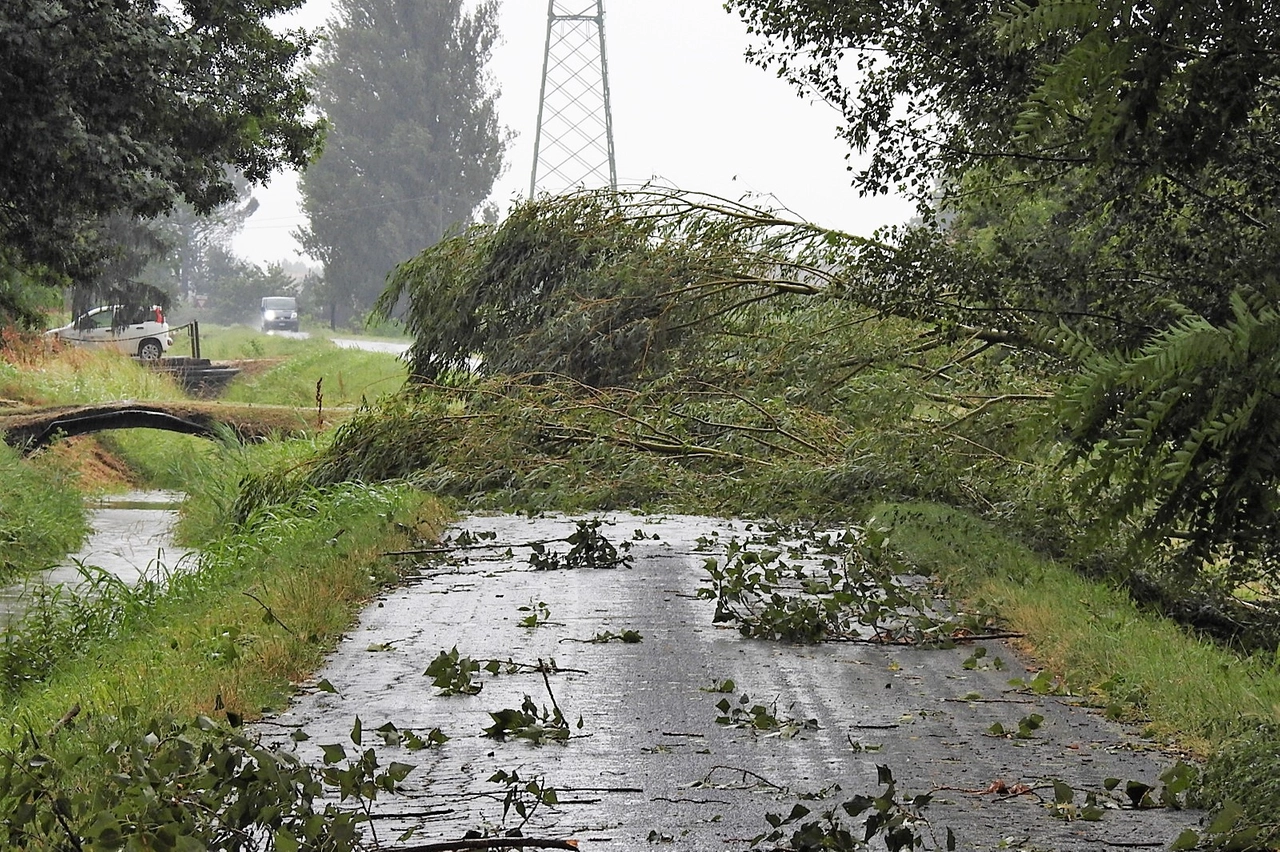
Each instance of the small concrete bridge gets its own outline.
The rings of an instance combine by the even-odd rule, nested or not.
[[[272,436],[289,436],[312,433],[346,416],[346,411],[324,411],[322,420],[316,411],[283,406],[255,405],[251,406],[216,403],[143,403],[124,401],[92,405],[0,410],[0,429],[4,442],[30,455],[58,438],[114,429],[149,428],[213,438],[231,434],[241,441],[260,441]]]

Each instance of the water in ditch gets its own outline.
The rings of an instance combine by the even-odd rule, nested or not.
[[[81,586],[85,581],[80,565],[97,567],[132,585],[144,576],[162,576],[180,567],[191,552],[173,544],[172,531],[183,496],[180,492],[158,491],[136,491],[95,499],[91,505],[91,534],[80,551],[67,557],[62,563],[0,588],[0,629],[6,629],[24,610],[33,589],[39,585],[59,586],[69,590]]]

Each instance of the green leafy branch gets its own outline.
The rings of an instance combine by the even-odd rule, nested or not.
[[[862,850],[875,848],[871,841],[877,841],[891,852],[940,847],[924,814],[932,798],[931,793],[899,798],[892,772],[881,764],[877,769],[878,781],[885,789],[877,796],[858,795],[837,807],[816,814],[806,805],[797,802],[786,816],[773,813],[765,814],[770,830],[753,838],[752,846],[794,852],[817,852],[821,850]],[[956,850],[956,838],[949,827],[945,835],[945,849]]]
[[[624,540],[615,545],[599,531],[603,521],[598,518],[577,521],[575,531],[562,540],[571,545],[571,549],[563,554],[548,550],[544,543],[536,542],[531,546],[530,566],[535,570],[557,570],[583,568],[592,569],[632,567],[635,559],[631,554],[631,542]]]
[[[535,664],[518,662],[511,659],[479,658],[475,659],[461,655],[456,646],[447,651],[441,651],[425,670],[424,675],[432,678],[432,685],[441,690],[441,695],[476,695],[483,689],[483,682],[477,678],[482,671],[494,676],[534,673],[552,674],[562,672],[571,672],[586,674],[585,670],[559,667],[555,658],[540,660]]]
[[[551,686],[547,669],[543,667],[542,672],[544,684],[551,702],[550,708],[537,706],[529,695],[525,695],[519,709],[505,708],[489,714],[493,723],[482,730],[485,736],[500,740],[512,737],[525,740],[535,745],[541,745],[547,742],[566,742],[571,738],[570,725],[558,704]],[[580,715],[575,726],[580,731],[584,725]]]
[[[804,730],[815,730],[819,727],[816,719],[798,719],[779,714],[776,700],[767,704],[753,702],[746,693],[741,693],[735,703],[724,697],[715,705],[720,714],[716,719],[716,723],[728,727],[749,730],[753,732],[763,732],[767,735],[789,740]],[[731,680],[723,683],[732,684]]]
[[[735,539],[726,544],[724,561],[708,558],[703,564],[711,583],[696,590],[699,597],[716,601],[714,623],[735,623],[744,636],[803,643],[833,640],[944,646],[961,639],[971,640],[990,634],[984,623],[970,616],[950,616],[936,611],[929,597],[898,576],[902,566],[887,548],[885,532],[875,529],[848,531],[839,538],[840,552],[812,566],[784,561],[779,548],[750,549]]]
[[[115,849],[121,847],[184,850],[256,850],[267,836],[277,850],[321,849],[348,852],[359,848],[359,825],[368,821],[370,803],[380,793],[393,792],[414,767],[394,761],[383,767],[372,749],[363,749],[350,758],[344,746],[323,746],[325,765],[318,769],[302,763],[294,754],[267,747],[204,716],[187,723],[159,717],[142,722],[139,736],[101,744],[77,732],[54,748],[34,731],[11,729],[13,746],[0,750],[0,799],[10,804],[0,828],[0,845],[11,848]],[[407,744],[443,741],[438,729],[425,737],[385,726],[378,733]],[[73,781],[77,774],[100,763],[107,773],[106,784],[84,786]],[[326,799],[326,788],[336,791],[342,801],[356,800],[360,813]],[[351,735],[358,748],[363,734],[358,718]]]

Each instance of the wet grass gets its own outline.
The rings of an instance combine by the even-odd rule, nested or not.
[[[14,642],[47,647],[41,679],[6,683],[5,718],[45,730],[73,705],[80,704],[84,718],[119,715],[128,706],[144,718],[157,714],[221,716],[232,719],[258,717],[264,710],[283,707],[294,685],[316,667],[380,586],[396,581],[396,564],[380,554],[405,548],[438,532],[445,516],[437,501],[402,486],[349,487],[300,495],[290,505],[264,508],[246,523],[205,542],[196,570],[172,574],[163,591],[139,590],[139,612],[125,624],[109,619],[112,629],[59,657],[58,646],[40,642],[55,621],[47,612],[17,628]],[[100,603],[81,601],[75,607],[121,609],[109,596]]]
[[[25,352],[6,351],[0,361],[0,398],[18,401],[28,405],[84,404],[126,400],[173,401],[187,398],[169,376],[143,368],[133,359],[115,351],[36,343]]]
[[[183,504],[175,531],[175,538],[183,545],[194,547],[217,539],[236,523],[235,509],[245,477],[268,470],[284,472],[303,464],[314,455],[327,439],[319,437],[272,441],[252,446],[243,446],[228,442],[217,446],[206,441],[200,448],[205,452],[188,456],[183,463],[182,476],[187,497]]]
[[[172,575],[166,584],[109,584],[101,598],[47,601],[7,637],[0,654],[0,672],[7,676],[0,694],[0,716],[10,723],[0,730],[0,764],[31,770],[3,773],[0,810],[24,849],[117,848],[119,832],[108,831],[106,843],[87,842],[103,833],[96,812],[111,809],[127,825],[159,795],[163,797],[155,830],[172,834],[197,817],[219,821],[221,812],[205,813],[204,784],[221,784],[207,797],[223,805],[247,794],[240,781],[287,797],[294,790],[290,777],[254,773],[254,766],[275,765],[266,759],[244,765],[239,750],[226,751],[229,733],[267,711],[284,708],[297,686],[313,672],[380,588],[398,581],[400,564],[382,554],[410,548],[437,535],[445,518],[438,502],[409,488],[388,485],[302,494],[289,504],[265,508],[246,522],[206,542],[196,570]],[[205,755],[190,768],[157,755],[156,743],[170,735],[173,720],[186,724],[176,745],[181,756]],[[23,819],[24,802],[56,797],[66,819]],[[144,844],[138,848],[173,848],[172,843]]]
[[[293,354],[266,370],[236,377],[222,396],[225,401],[285,405],[316,408],[318,393],[324,408],[360,405],[397,391],[404,385],[408,370],[404,362],[389,354],[339,348],[327,340],[297,342],[300,346]]]
[[[1229,800],[1244,804],[1255,824],[1271,821],[1276,803],[1276,755],[1280,753],[1280,656],[1244,655],[1194,634],[1155,613],[1141,610],[1124,591],[1085,578],[1064,566],[1035,553],[970,513],[938,505],[897,503],[876,505],[871,515],[892,528],[891,543],[913,561],[937,575],[958,598],[983,602],[983,608],[997,611],[1012,630],[1026,635],[1020,644],[1036,662],[1065,683],[1070,691],[1103,708],[1108,716],[1140,725],[1143,734],[1166,748],[1185,751],[1207,761],[1203,798],[1212,807]]]
[[[33,465],[20,458],[16,451],[0,443],[0,482],[4,483],[4,494],[0,502],[0,582],[7,581],[33,568],[49,565],[80,546],[88,531],[75,471],[52,458]]]
[[[202,355],[213,360],[243,360],[264,362],[253,366],[245,365],[244,372],[232,382],[221,397],[227,401],[298,406],[316,408],[317,384],[324,407],[353,406],[398,391],[404,383],[408,370],[404,362],[390,354],[340,348],[326,338],[318,335],[305,339],[262,333],[255,329],[243,326],[205,328],[202,324]]]
[[[226,326],[202,322],[200,326],[201,356],[213,360],[231,360],[288,357],[320,342],[312,339],[264,333],[255,327],[244,325]]]

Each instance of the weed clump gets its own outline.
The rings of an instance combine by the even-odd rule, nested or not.
[[[1257,725],[1236,739],[1222,746],[1207,762],[1203,770],[1199,805],[1219,815],[1236,815],[1231,826],[1224,819],[1221,826],[1229,835],[1236,826],[1246,826],[1251,835],[1252,848],[1274,848],[1280,841],[1280,820],[1277,816],[1277,806],[1280,801],[1280,723],[1266,723]]]

